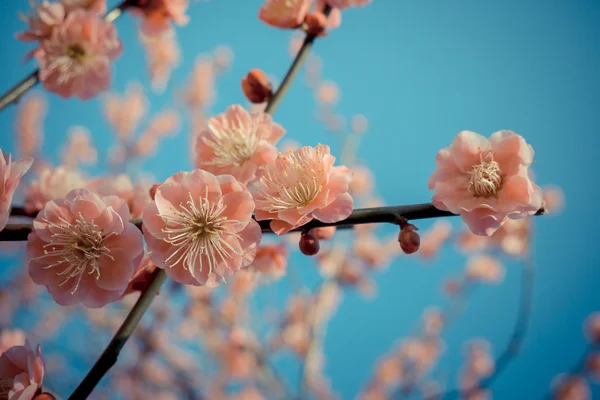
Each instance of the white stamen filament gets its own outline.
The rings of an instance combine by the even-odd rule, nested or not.
[[[98,265],[98,261],[101,256],[105,256],[114,261],[114,257],[110,254],[110,250],[104,245],[104,241],[116,233],[112,232],[104,236],[93,220],[86,220],[80,212],[73,224],[60,217],[61,225],[44,219],[42,221],[48,224],[49,228],[52,232],[50,236],[50,243],[44,245],[44,255],[31,259],[35,261],[50,258],[58,258],[52,264],[42,267],[46,270],[60,266],[66,267],[61,271],[57,272],[58,276],[66,277],[58,286],[62,286],[75,277],[76,281],[71,294],[75,294],[86,271],[89,275],[96,274],[96,279],[99,279],[101,272]]]
[[[259,144],[262,139],[258,132],[259,126],[259,122],[253,119],[248,127],[237,118],[233,123],[223,118],[223,127],[218,127],[208,126],[213,136],[201,138],[205,144],[212,148],[215,156],[212,160],[203,161],[207,165],[214,165],[220,167],[240,166],[252,158]]]

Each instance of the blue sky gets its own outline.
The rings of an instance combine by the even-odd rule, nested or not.
[[[520,356],[494,385],[495,399],[536,398],[546,392],[554,375],[569,369],[586,346],[581,327],[586,316],[600,307],[600,252],[596,235],[600,212],[595,202],[599,195],[600,97],[600,2],[593,0],[507,1],[499,2],[464,0],[459,2],[374,0],[372,6],[344,12],[343,26],[315,45],[324,62],[323,77],[338,82],[343,96],[337,110],[349,116],[359,112],[369,117],[370,127],[359,148],[358,157],[374,171],[379,194],[387,204],[411,204],[431,201],[426,181],[433,170],[435,154],[461,130],[473,130],[486,136],[500,129],[511,129],[524,136],[536,151],[535,173],[538,184],[557,184],[565,190],[567,206],[561,216],[536,218],[536,277],[531,327]],[[369,301],[349,292],[328,330],[325,348],[327,356],[326,372],[343,398],[352,398],[367,380],[374,361],[416,323],[425,306],[445,304],[440,285],[448,276],[459,273],[466,259],[449,245],[433,263],[424,264],[414,258],[402,257],[375,278],[380,290],[376,300]],[[191,4],[189,26],[178,30],[184,62],[175,72],[164,95],[150,94],[152,112],[175,104],[174,95],[190,74],[196,54],[212,51],[218,44],[231,47],[236,55],[231,68],[218,83],[218,98],[211,110],[217,114],[232,104],[246,104],[238,82],[250,68],[260,68],[281,79],[291,60],[287,52],[290,33],[265,26],[256,17],[261,0],[215,0]],[[499,352],[508,339],[516,315],[519,289],[519,263],[506,259],[507,277],[503,284],[475,291],[461,320],[446,335],[447,352],[439,371],[458,372],[463,341],[475,337],[487,337]],[[113,140],[97,99],[85,102],[50,97],[43,154],[56,162],[68,128],[74,124],[89,126],[103,161]],[[295,83],[274,118],[288,130],[288,137],[307,145],[327,142],[339,154],[339,142],[314,119],[315,103],[310,90],[300,82]],[[26,2],[6,2],[0,18],[0,45],[5,59],[0,65],[0,90],[5,90],[28,73],[33,64],[24,66],[21,59],[30,48],[12,37],[25,26],[17,17],[17,10],[26,11]],[[121,93],[129,81],[139,81],[148,88],[149,79],[131,15],[116,22],[126,50],[114,67],[113,89]],[[163,142],[160,153],[144,164],[159,180],[192,166],[187,149],[187,123],[183,123],[181,135]],[[15,106],[0,113],[0,148],[14,152]],[[313,261],[294,257],[293,264],[310,288],[317,282]],[[89,172],[98,174],[106,170],[105,162]],[[432,222],[422,222],[418,226],[425,230]],[[292,377],[292,369],[283,372]],[[284,283],[277,290],[286,291]]]

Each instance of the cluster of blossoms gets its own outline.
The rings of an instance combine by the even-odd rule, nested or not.
[[[18,331],[4,331],[0,337],[0,399],[23,400],[30,400],[36,398],[49,400],[54,398],[54,396],[42,397],[42,385],[45,371],[44,360],[41,353],[41,349],[39,345],[33,350],[31,345],[22,332]]]

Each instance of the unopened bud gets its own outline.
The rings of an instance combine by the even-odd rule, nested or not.
[[[272,95],[272,86],[268,78],[264,72],[259,69],[254,69],[249,72],[247,76],[242,79],[242,90],[250,102],[255,103],[262,103],[270,99]]]
[[[420,243],[420,237],[416,230],[418,230],[414,225],[410,224],[404,224],[398,236],[398,240],[400,244],[402,251],[406,254],[411,254],[415,252],[419,249]]]
[[[158,188],[161,184],[159,183],[153,184],[149,191],[150,198],[153,200],[155,200],[155,196]]]
[[[327,17],[321,12],[317,11],[307,15],[304,21],[303,28],[309,35],[316,36],[325,36],[327,32],[325,32],[327,25]]]
[[[319,240],[310,232],[305,233],[303,232],[300,239],[299,244],[300,251],[304,254],[310,256],[316,255],[320,248]]]

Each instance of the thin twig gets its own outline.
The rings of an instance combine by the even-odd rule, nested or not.
[[[0,97],[0,111],[4,110],[8,105],[17,103],[22,96],[39,82],[39,69],[34,70],[28,76],[11,88],[5,94]],[[123,11],[131,5],[131,0],[125,0],[109,11],[105,16],[105,21],[112,22],[122,15]]]
[[[138,300],[113,338],[87,375],[69,398],[69,400],[81,400],[87,398],[102,378],[116,362],[121,350],[131,335],[165,280],[167,275],[163,269],[157,269],[148,287],[140,296]]]

